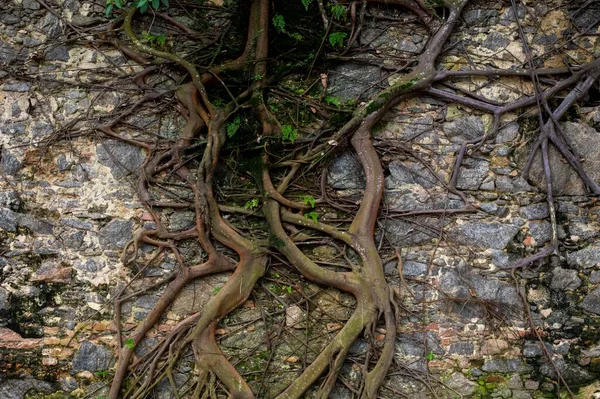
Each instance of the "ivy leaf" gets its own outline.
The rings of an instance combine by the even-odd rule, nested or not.
[[[286,28],[286,23],[283,16],[279,14],[275,14],[272,19],[273,26],[276,28],[277,32],[282,33],[286,32],[285,26]]]
[[[160,0],[152,0],[152,8],[156,9],[155,10],[159,8],[160,6]]]
[[[290,125],[282,125],[282,131],[281,129],[282,137],[285,141],[289,141],[293,144],[296,140],[298,136],[298,132],[295,128]]]
[[[105,16],[107,19],[110,15],[113,9],[113,4],[109,4],[106,8],[105,12]]]
[[[146,12],[148,8],[148,3],[143,3],[139,8],[139,9],[142,14]]]
[[[312,0],[301,0],[303,5],[304,5],[306,11],[309,7],[312,2]]]
[[[325,102],[329,105],[333,105],[337,107],[341,106],[340,105],[340,100],[338,97],[334,96],[326,96],[325,98]]]
[[[319,214],[316,212],[315,211],[311,211],[311,212],[304,213],[304,217],[310,219],[314,222],[317,223]]]
[[[169,8],[169,0],[161,0],[162,4],[167,8]]]
[[[127,348],[132,349],[136,346],[133,338],[129,338],[125,341],[124,342],[124,346],[129,347]]]
[[[234,120],[234,121],[228,124],[227,127],[227,134],[230,138],[234,136],[239,129],[241,125],[241,120],[240,116],[237,116]]]
[[[315,199],[313,196],[307,195],[302,197],[303,203],[307,205],[310,205],[311,209],[315,207]]]
[[[347,10],[345,6],[339,5],[332,5],[331,9],[334,19],[338,19],[339,20],[343,18],[346,19]]]
[[[332,47],[343,47],[343,43],[345,38],[347,37],[347,33],[343,32],[334,32],[329,35],[329,43],[330,43]]]

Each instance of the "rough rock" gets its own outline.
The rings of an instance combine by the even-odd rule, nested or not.
[[[600,315],[600,288],[596,288],[588,294],[586,296],[580,305],[586,311]]]
[[[582,283],[581,279],[578,276],[577,270],[565,269],[558,267],[552,270],[553,275],[551,285],[551,289],[558,291],[572,290],[576,289],[580,287]]]
[[[358,160],[353,154],[346,152],[333,161],[328,170],[327,182],[332,188],[340,190],[355,189],[364,188],[365,183],[364,178],[364,173]]]
[[[600,246],[589,246],[578,251],[567,254],[567,263],[571,266],[578,268],[582,267],[585,268],[589,268],[600,265]]]
[[[553,359],[554,366],[553,366],[546,360],[540,367],[540,373],[545,376],[555,380],[558,377],[554,367],[557,367],[559,371],[567,384],[577,386],[596,380],[596,377],[591,373],[576,364],[566,362],[564,359],[558,358]]]
[[[477,384],[472,381],[468,380],[462,373],[456,372],[451,375],[449,379],[445,383],[446,385],[455,391],[458,395],[471,395],[475,390]]]
[[[91,372],[103,370],[107,370],[110,364],[112,353],[109,349],[103,346],[92,343],[85,340],[73,358],[72,367],[73,371],[91,371]]]
[[[99,144],[96,149],[99,162],[104,165],[110,168],[111,173],[115,179],[120,179],[128,175],[136,172],[142,164],[144,160],[144,156],[141,149],[128,144],[113,140],[108,140],[103,143]]]
[[[380,69],[374,66],[346,64],[330,70],[329,81],[328,94],[337,97],[343,101],[352,100],[361,95],[366,98],[375,91],[374,85],[381,80]]]
[[[520,208],[519,213],[520,216],[528,220],[541,219],[545,219],[549,217],[549,208],[547,203],[537,203]]]
[[[484,160],[478,160],[469,158],[463,162],[456,185],[457,189],[470,190],[474,190],[478,189],[488,175],[489,169],[489,162]]]
[[[517,233],[519,230],[518,226],[493,222],[491,223],[476,221],[472,222],[467,222],[456,226],[450,229],[447,236],[450,240],[459,244],[472,246],[476,247],[498,249],[504,249]]]
[[[123,249],[126,244],[132,237],[133,220],[113,219],[98,232],[100,244],[106,249],[117,250]]]
[[[15,379],[4,379],[0,378],[0,397],[4,399],[24,399],[27,394],[38,393],[49,394],[56,391],[54,385],[48,382],[28,377]]]
[[[481,118],[477,117],[465,117],[443,124],[443,131],[451,142],[456,143],[461,143],[465,141],[480,137],[484,135],[484,127]]]

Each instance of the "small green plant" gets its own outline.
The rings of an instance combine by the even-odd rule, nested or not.
[[[425,356],[427,357],[425,357],[427,361],[433,361],[435,358],[435,353],[434,355],[433,351],[429,351],[429,353]]]
[[[286,33],[286,23],[283,16],[279,14],[275,14],[272,19],[272,23],[276,30],[280,33]]]
[[[325,102],[329,105],[333,105],[339,108],[341,103],[339,98],[335,96],[326,96],[325,98]]]
[[[130,3],[130,5],[135,7],[139,9],[141,13],[145,13],[149,7],[155,10],[160,8],[161,4],[167,8],[169,7],[169,0],[136,0]],[[105,17],[109,18],[115,6],[120,9],[129,4],[128,0],[106,0]]]
[[[99,371],[95,371],[94,374],[95,375],[100,378],[104,378],[108,377],[109,373],[108,370],[97,370]]]
[[[144,31],[142,34],[142,39],[149,43],[151,45],[162,47],[165,45],[166,41],[166,36],[162,34],[157,35]]]
[[[318,221],[318,217],[319,215],[316,211],[312,211],[310,212],[304,213],[304,217],[310,219],[314,222],[316,223]]]
[[[212,292],[212,294],[213,296],[218,294],[222,287],[215,287]]]
[[[249,209],[251,210],[257,208],[259,204],[259,200],[258,198],[254,198],[254,199],[247,201],[244,206],[244,209]]]
[[[315,198],[309,195],[305,195],[307,196],[303,196],[302,199],[303,203],[307,205],[310,205],[311,209],[315,207]]]
[[[291,286],[287,285],[283,287],[287,292],[288,294],[292,294],[293,292],[293,288]]]
[[[296,140],[298,137],[298,131],[293,126],[289,125],[282,125],[281,133],[284,140],[285,141],[289,141],[293,144]]]
[[[328,40],[332,47],[343,47],[343,45],[344,41],[347,36],[347,33],[343,32],[334,32],[329,35]]]
[[[309,7],[312,2],[312,0],[301,0],[303,5],[304,6],[307,11]]]
[[[264,76],[259,74],[255,75],[252,78],[253,81],[258,81],[262,80]]]
[[[343,18],[344,19],[346,19],[347,13],[347,8],[341,5],[334,5],[332,6],[331,7],[331,11],[334,18],[339,20]]]
[[[127,348],[131,349],[135,348],[136,345],[133,338],[128,338],[128,339],[124,341],[124,346],[129,347]]]
[[[239,129],[241,125],[241,118],[240,116],[236,116],[236,117],[232,122],[227,125],[227,133],[228,137],[232,137],[236,134]]]

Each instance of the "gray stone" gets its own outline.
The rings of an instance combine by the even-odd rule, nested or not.
[[[45,17],[40,20],[37,25],[37,28],[49,38],[53,38],[58,37],[62,33],[62,29],[60,21],[54,14],[48,12]]]
[[[489,161],[467,158],[463,162],[461,166],[456,186],[458,189],[471,190],[477,190],[487,176],[489,171]]]
[[[552,270],[553,275],[551,283],[551,288],[556,291],[574,290],[580,287],[582,283],[581,279],[578,276],[578,272],[575,270],[565,269],[558,267]]]
[[[10,305],[9,296],[10,296],[9,292],[4,289],[0,287],[0,314],[9,310],[10,310]]]
[[[18,225],[22,227],[26,227],[33,232],[38,234],[47,235],[52,234],[54,229],[53,225],[49,222],[44,220],[39,219],[29,214],[19,214],[18,219]]]
[[[600,153],[600,134],[595,129],[584,123],[565,122],[562,126],[564,134],[567,136],[576,156],[584,160],[582,163],[584,169],[591,179],[597,182],[600,180],[600,158],[596,155]],[[569,165],[554,146],[550,146],[549,153],[549,162],[551,166],[553,191],[555,196],[580,195],[585,195],[586,191],[580,178],[576,171]],[[543,171],[540,152],[538,151],[531,169],[529,178],[534,185],[545,190],[545,179]],[[525,164],[526,156],[520,161],[522,167]]]
[[[468,26],[479,25],[485,23],[492,25],[496,23],[498,16],[498,11],[491,9],[475,9],[463,12],[462,16],[467,24]]]
[[[507,387],[511,389],[523,389],[523,383],[519,375],[515,374],[516,375],[511,376],[506,383],[507,383]]]
[[[458,342],[450,345],[449,350],[448,348],[448,353],[463,356],[472,356],[474,352],[474,344],[470,342]]]
[[[567,254],[567,263],[571,266],[578,268],[582,267],[587,268],[598,266],[600,265],[600,247],[596,246],[590,246],[585,248],[578,251]]]
[[[14,176],[21,170],[22,164],[18,160],[9,150],[3,149],[0,153],[0,172],[6,175],[10,175]]]
[[[52,47],[45,53],[45,57],[47,61],[61,61],[65,62],[69,61],[70,57],[69,56],[69,52],[67,47],[63,45],[59,45],[57,46]]]
[[[477,117],[465,117],[443,124],[443,130],[449,140],[454,143],[462,143],[465,141],[480,137],[484,135],[484,127],[481,118]]]
[[[128,144],[113,140],[109,140],[103,143],[98,144],[96,149],[99,163],[109,167],[114,178],[119,179],[137,171],[144,161],[144,157],[141,150],[138,148]]]
[[[519,129],[519,125],[515,122],[511,122],[506,125],[499,130],[495,140],[496,143],[507,143],[513,141],[518,135]]]
[[[0,378],[0,397],[3,399],[24,399],[27,394],[40,393],[49,394],[56,391],[56,388],[49,382],[39,380],[29,377],[25,377],[17,379],[4,379]]]
[[[449,387],[456,393],[460,395],[465,395],[467,396],[473,394],[477,385],[477,384],[472,381],[468,380],[462,373],[457,372],[452,374],[449,379],[444,383]]]
[[[35,123],[31,126],[31,130],[33,134],[34,138],[40,139],[41,138],[45,136],[47,136],[53,132],[53,126],[45,122],[40,122]]]
[[[555,368],[556,367],[561,374],[567,384],[576,386],[585,384],[596,380],[596,377],[591,373],[574,363],[567,363],[563,358],[554,358],[553,360],[554,366],[547,361],[541,364],[539,371],[542,375],[555,380],[558,378]]]
[[[450,240],[459,244],[483,248],[504,249],[520,229],[516,226],[508,224],[503,224],[494,222],[490,223],[475,221],[455,226],[449,231],[448,236]]]
[[[94,344],[85,340],[75,355],[72,362],[72,370],[77,371],[91,371],[91,372],[103,370],[107,370],[109,366],[112,355],[111,351],[107,348],[103,346]]]
[[[569,223],[569,233],[571,237],[576,237],[581,240],[588,240],[595,237],[599,235],[598,227],[587,220],[581,222],[577,222],[573,221],[574,222]]]
[[[426,264],[412,261],[404,261],[402,267],[402,274],[405,276],[415,276],[422,275],[427,271],[428,267]]]
[[[16,232],[17,226],[18,214],[9,209],[1,207],[0,210],[0,229],[5,231],[12,232]]]
[[[517,372],[522,373],[531,372],[533,369],[533,367],[525,363],[523,363],[521,359],[486,359],[482,368],[483,371],[490,373],[502,373]]]
[[[514,285],[497,280],[476,276],[470,277],[471,286],[478,299],[496,302],[506,305],[512,308],[520,308],[522,305],[522,300],[515,288]]]
[[[16,60],[17,56],[17,51],[10,45],[3,40],[1,41],[0,42],[0,63],[3,63],[8,64]]]
[[[533,237],[538,245],[545,243],[551,240],[552,233],[551,226],[550,222],[546,221],[533,221],[529,223],[529,228],[531,236]]]
[[[596,270],[591,272],[589,278],[589,282],[592,284],[596,284],[600,283],[600,271]]]
[[[178,211],[173,214],[170,218],[169,228],[175,230],[180,230],[189,229],[195,226],[195,212],[191,211]]]
[[[411,220],[403,220],[391,219],[387,220],[385,226],[386,236],[395,247],[404,247],[432,242],[431,239],[439,237],[439,231],[447,221],[443,221],[438,218],[419,217]]]
[[[529,220],[540,219],[545,219],[549,217],[549,208],[547,203],[538,203],[523,207],[519,209],[519,215],[524,218]]]
[[[500,268],[508,268],[512,265],[523,258],[517,255],[512,253],[508,253],[504,251],[495,249],[491,249],[492,259],[492,263],[496,266]]]
[[[76,218],[65,218],[60,220],[60,224],[64,226],[72,227],[73,228],[83,230],[91,230],[93,229],[93,225],[91,222],[83,220]]]
[[[21,135],[25,133],[26,127],[24,123],[20,122],[16,123],[8,124],[1,126],[0,127],[0,133],[3,133],[9,135]]]
[[[486,39],[483,41],[482,46],[491,50],[496,51],[506,47],[510,42],[507,38],[500,34],[496,32],[492,32],[491,34],[487,35]]]
[[[522,192],[535,191],[535,188],[530,185],[524,178],[519,176],[514,178],[508,176],[502,175],[498,176],[495,182],[497,190],[500,192]]]
[[[377,90],[376,85],[381,79],[379,67],[372,66],[351,64],[345,64],[331,70],[329,76],[329,81],[328,94],[339,98],[343,101],[352,100],[359,96],[367,98]]]
[[[419,163],[411,162],[404,162],[394,161],[389,164],[390,175],[386,180],[386,187],[392,189],[405,185],[419,185],[428,189],[436,186],[437,180],[426,167]]]
[[[105,265],[103,261],[97,261],[94,259],[88,259],[86,260],[75,263],[75,268],[82,271],[91,273],[95,273],[103,269]]]
[[[332,188],[340,190],[364,188],[365,183],[363,170],[357,158],[349,152],[346,152],[334,160],[330,166],[328,171],[327,182]]]
[[[525,358],[536,358],[544,356],[544,352],[542,347],[540,343],[536,341],[525,341],[522,352]],[[552,353],[552,349],[549,344],[545,344],[546,348],[548,349],[549,353]]]
[[[8,82],[3,84],[1,88],[5,91],[20,92],[28,92],[32,85],[30,82],[21,82],[18,81],[14,82]]]
[[[594,313],[600,315],[600,287],[590,292],[584,299],[581,303],[580,307],[589,312]]]
[[[106,249],[117,250],[123,249],[126,244],[132,237],[133,221],[130,220],[114,219],[98,231],[100,244]]]
[[[24,8],[26,8],[32,10],[39,10],[40,8],[40,3],[35,0],[23,0],[22,4]]]

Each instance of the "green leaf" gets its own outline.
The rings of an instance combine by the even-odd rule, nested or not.
[[[343,47],[343,43],[345,38],[347,37],[347,33],[343,32],[334,32],[329,35],[329,43],[330,43],[332,47]]]
[[[143,3],[139,8],[139,9],[142,14],[146,12],[148,8],[148,3]]]
[[[317,212],[313,211],[305,213],[304,212],[304,217],[310,219],[314,222],[316,223],[318,221],[318,217],[319,215]]]
[[[109,4],[106,8],[105,12],[105,16],[107,19],[110,15],[113,9],[113,4]]]
[[[152,0],[152,8],[156,9],[155,10],[159,8],[160,6],[160,0]]]
[[[227,133],[228,137],[232,137],[236,134],[239,129],[241,125],[241,120],[240,116],[236,116],[236,117],[233,122],[229,123],[227,126]]]
[[[272,19],[273,26],[274,26],[279,33],[285,33],[286,22],[285,21],[283,16],[279,14],[275,14]]]
[[[169,8],[169,0],[161,0],[162,4],[167,8]]]
[[[244,209],[253,209],[257,208],[259,204],[259,200],[258,198],[254,198],[254,199],[247,201],[245,205],[244,204]]]
[[[281,131],[283,140],[285,141],[289,141],[293,144],[296,140],[298,137],[298,133],[297,129],[296,129],[290,125],[282,125],[282,129]]]
[[[339,20],[342,18],[346,19],[347,10],[345,6],[339,5],[334,5],[331,7],[331,11],[333,15],[334,19],[338,19]]]
[[[312,0],[301,0],[303,5],[304,5],[304,6],[307,11],[309,7],[312,2]]]
[[[334,96],[326,96],[325,98],[325,102],[329,105],[333,105],[337,107],[341,106],[340,105],[340,100],[338,97]]]
[[[431,350],[426,356],[426,360],[431,361],[435,359],[435,355]]]
[[[304,204],[309,205],[313,208],[315,207],[315,199],[313,196],[307,195],[302,198]]]
[[[129,338],[124,342],[124,346],[129,347],[127,348],[132,349],[136,346],[133,338]]]
[[[121,9],[123,5],[122,0],[114,0],[114,4],[120,9]]]

